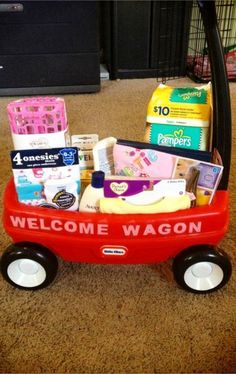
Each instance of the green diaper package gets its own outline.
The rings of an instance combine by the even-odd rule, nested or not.
[[[163,146],[167,146],[205,151],[209,150],[210,142],[211,105],[211,95],[210,84],[205,85],[198,87],[176,88],[160,84],[154,92],[148,105],[147,118],[147,123],[145,135],[145,141],[153,144],[157,144]]]

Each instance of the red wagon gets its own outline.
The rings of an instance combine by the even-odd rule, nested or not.
[[[37,289],[42,288],[50,284],[56,276],[58,267],[57,256],[67,261],[110,264],[132,264],[159,263],[173,257],[173,273],[178,284],[185,289],[193,292],[200,293],[210,292],[220,288],[228,282],[231,274],[231,263],[229,257],[217,247],[226,233],[229,221],[228,194],[227,190],[230,164],[231,118],[229,90],[220,38],[217,26],[214,2],[199,2],[208,41],[212,70],[213,101],[214,111],[213,138],[213,148],[217,148],[222,158],[224,166],[224,171],[222,179],[212,204],[202,207],[197,207],[169,214],[137,215],[128,215],[100,214],[73,212],[31,207],[18,202],[13,179],[7,184],[4,197],[4,226],[7,233],[12,239],[13,243],[6,249],[1,258],[1,271],[4,278],[11,284],[19,288],[28,289]]]

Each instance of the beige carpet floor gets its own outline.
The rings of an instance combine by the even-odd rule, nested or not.
[[[232,278],[225,288],[215,293],[201,296],[188,293],[177,287],[172,277],[171,262],[154,265],[125,265],[121,266],[60,263],[58,275],[54,283],[47,288],[36,292],[18,290],[10,286],[0,277],[0,373],[236,373],[236,248],[235,243],[236,207],[236,84],[230,83],[232,103],[233,129],[233,155],[229,189],[231,196],[231,224],[221,246],[232,257],[233,271]],[[139,140],[143,139],[147,104],[157,83],[155,79],[104,81],[100,92],[96,94],[70,95],[64,96],[67,109],[71,133],[98,133],[100,137],[112,136]],[[0,98],[0,175],[1,197],[6,183],[11,175],[9,151],[13,148],[6,113],[6,104],[15,98]],[[5,234],[1,223],[0,232],[0,251],[4,250],[11,242],[9,237]],[[195,85],[189,79],[181,79],[169,83],[180,86]]]

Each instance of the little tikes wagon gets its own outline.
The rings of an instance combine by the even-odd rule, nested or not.
[[[118,215],[112,214],[72,212],[45,208],[37,208],[19,203],[17,197],[13,179],[9,181],[6,187],[4,198],[4,211],[3,220],[5,230],[11,238],[13,243],[5,250],[1,258],[1,271],[3,276],[10,284],[21,289],[34,290],[48,286],[55,278],[58,268],[57,256],[66,261],[105,264],[138,264],[159,263],[173,257],[173,273],[178,284],[185,289],[197,293],[204,293],[216,290],[224,286],[229,280],[231,273],[231,263],[229,257],[217,247],[227,231],[229,220],[229,198],[227,189],[229,176],[230,164],[231,129],[231,115],[229,89],[222,47],[218,29],[214,1],[199,2],[206,34],[211,64],[214,116],[213,125],[213,147],[218,150],[223,162],[224,168],[223,176],[212,204],[167,214],[140,214]]]

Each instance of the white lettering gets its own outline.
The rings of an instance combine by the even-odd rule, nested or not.
[[[64,229],[69,232],[76,232],[77,230],[77,224],[75,222],[71,221],[67,221],[64,226]]]
[[[196,223],[194,222],[190,222],[189,225],[189,233],[197,232],[201,232],[202,226],[202,222],[200,221]]]
[[[45,223],[44,219],[42,218],[40,218],[39,221],[40,229],[44,230],[49,231],[51,230],[50,226],[46,226]],[[30,218],[27,218],[27,224],[29,219]]]
[[[79,234],[105,236],[109,234],[110,225],[102,223],[95,224],[91,222],[87,223],[83,222],[69,221],[64,222],[58,219],[53,219],[46,222],[44,218],[26,217],[14,216],[10,215],[10,220],[13,227],[24,229],[26,228],[34,230],[41,230],[48,231],[52,230],[58,232],[60,232],[64,230],[70,233],[78,232]],[[120,229],[123,231],[123,235],[127,237],[147,236],[149,235],[153,236],[160,235],[166,236],[167,235],[180,235],[186,233],[198,233],[202,232],[202,221],[198,221],[196,222],[178,222],[174,224],[166,223],[158,224],[160,225],[146,224],[142,229],[141,225],[121,225]]]
[[[172,146],[176,147],[177,145],[182,146],[186,146],[190,147],[191,145],[191,138],[186,136],[182,138],[176,137],[172,136],[174,135],[167,136],[169,135],[158,134],[157,141],[158,144]]]
[[[62,226],[62,222],[59,220],[52,220],[51,222],[51,226],[52,230],[57,231],[61,231],[63,230]]]
[[[22,165],[23,163],[22,164],[22,159],[20,153],[21,152],[16,152],[18,153],[14,156],[13,161],[16,162],[16,165]]]
[[[97,230],[97,234],[100,235],[108,235],[108,225],[106,224],[98,224]]]
[[[130,235],[137,236],[139,233],[140,229],[140,225],[136,225],[136,226],[131,225],[127,226],[128,225],[122,225],[123,231],[125,236],[132,236]]]
[[[94,227],[93,223],[89,223],[87,224],[83,223],[79,223],[79,231],[82,235],[83,233],[88,234],[94,234]]]
[[[148,224],[145,229],[143,235],[146,236],[150,234],[152,235],[156,235],[156,232],[152,224]]]
[[[54,160],[58,160],[59,158],[58,154],[48,154],[46,151],[46,153],[42,155],[38,155],[34,156],[33,155],[29,156],[25,156],[22,158],[21,159],[21,154],[20,152],[16,152],[18,153],[14,156],[13,160],[18,166],[23,164],[22,160],[23,161],[26,162],[41,161]]]
[[[187,231],[187,227],[185,223],[177,223],[174,227],[173,229],[174,233],[179,234],[181,234]]]
[[[25,217],[21,217],[15,216],[17,217],[13,216],[10,216],[11,221],[13,226],[16,227],[25,228],[26,220],[26,218]]]
[[[39,228],[37,220],[37,218],[27,218],[27,221],[29,229],[34,229],[38,230]]]
[[[171,230],[171,225],[169,224],[161,224],[158,228],[158,233],[162,235],[165,235],[170,234]]]

